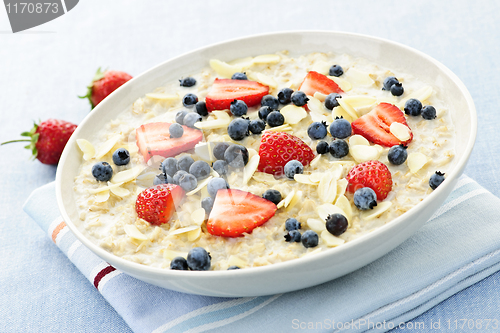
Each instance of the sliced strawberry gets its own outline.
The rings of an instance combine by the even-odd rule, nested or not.
[[[207,229],[210,234],[218,236],[231,237],[239,237],[246,233],[250,233],[257,227],[262,225],[272,217],[277,209],[276,205],[270,201],[248,192],[234,189],[220,189],[217,193],[214,203],[207,222]]]
[[[371,160],[359,164],[353,167],[349,172],[346,178],[348,182],[347,190],[353,194],[358,189],[364,187],[368,187],[375,191],[378,200],[384,200],[392,189],[393,182],[392,181],[392,176],[387,166],[381,162],[376,160]]]
[[[310,71],[304,79],[299,88],[299,90],[304,92],[306,95],[313,96],[315,92],[319,92],[323,94],[327,95],[331,93],[343,93],[343,91],[335,82],[324,75],[314,71]]]
[[[259,153],[260,159],[258,169],[260,171],[279,176],[283,175],[283,170],[286,163],[292,160],[297,160],[305,166],[309,164],[314,158],[314,153],[308,145],[299,138],[290,134],[283,132],[279,132],[267,131],[262,135],[261,142],[259,149]]]
[[[185,193],[183,189],[180,186],[172,184],[160,184],[146,189],[137,196],[136,203],[136,211],[139,217],[154,225],[160,225],[168,222],[176,210],[183,198]]]
[[[211,89],[205,100],[208,111],[230,109],[230,103],[236,99],[244,101],[248,107],[254,106],[260,103],[263,96],[267,95],[269,91],[269,87],[254,81],[244,80],[220,79],[215,79]]]
[[[203,134],[201,130],[190,128],[186,126],[182,126],[184,130],[184,134],[179,138],[170,138],[169,128],[172,123],[162,122],[143,124],[136,131],[136,142],[140,152],[143,156],[146,163],[153,155],[159,155],[165,157],[171,157],[193,148],[203,138]]]
[[[373,143],[388,147],[401,144],[407,145],[412,141],[413,135],[407,123],[403,112],[395,105],[387,103],[379,103],[373,110],[352,122],[352,126],[353,134],[357,134],[361,135]],[[393,122],[397,122],[407,126],[410,130],[410,140],[402,141],[395,137],[390,131],[390,126]]]

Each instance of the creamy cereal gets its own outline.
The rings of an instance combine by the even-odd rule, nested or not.
[[[318,53],[291,57],[286,51],[279,53],[235,60],[228,63],[211,59],[208,67],[199,73],[185,73],[196,79],[194,87],[181,87],[178,82],[170,83],[138,99],[118,117],[104,126],[91,141],[80,139],[77,143],[82,152],[83,160],[79,175],[75,179],[74,190],[80,218],[79,227],[92,241],[113,254],[128,260],[150,266],[168,268],[172,259],[179,256],[185,257],[193,247],[204,247],[212,257],[211,269],[224,270],[231,266],[243,268],[273,264],[327,250],[366,234],[399,216],[413,207],[432,191],[427,182],[435,171],[447,172],[454,155],[454,129],[448,109],[440,97],[444,92],[414,76],[378,66],[366,60],[345,55]],[[219,175],[211,169],[209,177],[198,181],[197,187],[187,193],[168,224],[153,225],[137,217],[135,205],[138,194],[152,185],[163,157],[155,156],[146,163],[137,146],[135,137],[136,129],[145,123],[164,122],[174,123],[178,111],[185,109],[181,100],[186,93],[194,93],[200,100],[204,100],[216,78],[229,77],[236,72],[246,72],[248,79],[259,82],[269,87],[269,94],[276,96],[281,89],[287,87],[296,91],[309,70],[327,75],[332,64],[340,64],[345,72],[339,77],[330,77],[344,92],[338,100],[340,105],[331,111],[324,107],[326,95],[318,92],[308,98],[307,109],[290,104],[280,107],[285,123],[274,128],[266,127],[265,131],[285,132],[301,138],[317,155],[294,179],[280,178],[258,171],[261,134],[251,134],[240,141],[233,141],[227,133],[227,127],[235,117],[223,110],[212,112],[195,125],[203,131],[203,138],[194,149],[179,153],[176,159],[189,154],[195,161],[204,160],[211,165],[215,160],[212,152],[217,142],[239,143],[248,149],[249,161],[243,169],[233,169],[226,179],[231,189],[239,189],[260,196],[268,189],[279,190],[283,199],[278,203],[275,215],[265,223],[242,237],[230,238],[211,235],[206,228],[207,215],[201,205],[201,199],[209,196],[207,186],[210,179]],[[393,104],[402,109],[409,98],[417,98],[424,105],[433,105],[437,111],[436,119],[426,120],[419,116],[405,116],[413,138],[407,149],[408,155],[406,162],[398,166],[390,164],[387,157],[389,148],[369,141],[361,135],[352,135],[346,139],[350,154],[340,159],[328,154],[320,155],[316,153],[316,146],[320,140],[312,140],[307,133],[308,126],[314,121],[330,123],[337,117],[341,116],[351,122],[369,112],[381,102]],[[392,175],[393,187],[387,198],[371,210],[360,211],[353,203],[353,194],[346,190],[348,183],[346,176],[352,167],[367,160],[378,160],[387,165]],[[302,224],[301,233],[311,230],[317,233],[320,242],[316,247],[306,248],[299,242],[285,242],[285,220],[291,217],[295,218]],[[347,218],[349,226],[341,236],[333,236],[325,227],[326,216],[339,212]],[[91,172],[93,165],[104,160],[114,168],[113,178],[107,182],[96,181]],[[403,85],[405,93],[399,98],[382,89],[383,80],[389,76],[396,76]],[[124,166],[113,165],[112,154],[118,147],[130,151],[131,162]],[[394,122],[389,130],[398,140],[405,141],[411,136],[407,126]],[[259,105],[249,108],[247,117],[257,120]],[[331,142],[332,138],[329,132],[324,140]]]

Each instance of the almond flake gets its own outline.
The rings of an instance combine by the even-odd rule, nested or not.
[[[211,59],[209,62],[211,68],[220,76],[226,78],[231,78],[232,75],[237,72],[242,72],[243,70],[243,66],[239,65],[231,65],[225,62],[215,59]]]
[[[364,72],[352,67],[345,73],[345,76],[346,80],[347,80],[354,85],[359,86],[370,86],[374,84],[375,82],[369,75],[369,73]]]
[[[97,150],[95,157],[96,159],[100,159],[101,158],[109,152],[117,143],[120,139],[122,135],[117,134],[112,137],[102,144]]]
[[[288,124],[284,124],[276,127],[272,127],[268,129],[264,130],[267,131],[282,132],[286,132],[293,131],[293,130]]]
[[[423,103],[426,100],[431,96],[433,92],[433,88],[430,86],[425,86],[411,93],[397,104],[400,108],[403,108],[407,100],[411,99],[413,98],[418,100]]]
[[[110,187],[110,191],[115,195],[123,198],[124,197],[128,196],[130,193],[130,191],[124,188],[120,187]]]
[[[410,129],[405,125],[397,122],[393,122],[390,126],[390,131],[397,139],[401,141],[405,141],[409,140],[411,136],[410,131]]]
[[[163,253],[163,258],[171,260],[177,257],[180,257],[187,258],[187,252],[183,252],[170,250],[164,250]]]
[[[146,240],[149,238],[141,232],[140,232],[136,225],[128,225],[128,224],[124,226],[125,233],[130,237],[139,240]]]
[[[187,233],[188,239],[188,241],[193,242],[197,240],[201,235],[201,228],[199,227],[195,229],[190,231]]]
[[[332,76],[328,76],[328,78],[329,78],[333,81],[345,92],[347,92],[351,90],[352,88],[352,84],[348,81],[344,79],[338,77]]]
[[[195,148],[195,154],[203,160],[209,162],[213,162],[216,160],[212,153],[213,149],[214,148],[216,143],[214,142],[203,142],[195,145],[194,150]]]
[[[327,217],[332,214],[337,214],[335,213],[341,214],[347,218],[347,214],[340,208],[339,207],[329,203],[326,203],[319,206],[317,212],[319,216],[322,220],[326,221]]]
[[[327,62],[320,60],[319,61],[315,61],[311,69],[311,71],[315,71],[321,74],[326,75],[329,73],[329,70],[331,66],[331,64]]]
[[[326,228],[325,221],[320,220],[318,219],[310,218],[308,219],[307,220],[307,226],[312,230],[318,233],[323,231],[327,229]]]
[[[349,201],[345,196],[346,195],[342,195],[340,196],[339,196],[335,203],[335,206],[341,209],[345,214],[344,216],[345,216],[348,221],[350,221],[352,217],[352,207]]]
[[[301,174],[295,174],[294,176],[294,180],[299,183],[303,184],[312,185],[316,185],[319,183],[311,181],[310,176],[311,175]]]
[[[176,95],[171,95],[160,93],[149,93],[145,96],[151,99],[162,101],[174,102],[178,100],[179,100],[179,95],[175,94]]]
[[[296,191],[289,204],[286,208],[287,208],[287,211],[291,210],[296,204],[300,202],[303,196],[303,192],[299,190],[300,191]]]
[[[93,145],[88,141],[84,139],[77,139],[76,142],[81,151],[84,153],[83,158],[83,159],[87,161],[91,159],[95,156],[95,149]]]
[[[108,189],[105,190],[97,193],[96,194],[94,198],[94,201],[100,203],[104,202],[108,200],[110,196],[110,194]]]
[[[108,182],[108,185],[106,186],[102,186],[95,189],[88,189],[88,192],[92,194],[95,194],[103,191],[107,191],[111,189],[112,188],[118,187],[122,185],[123,183],[124,182],[120,183],[112,184]]]
[[[200,208],[192,212],[191,217],[194,223],[198,225],[200,225],[204,223],[206,213],[205,210],[206,209]]]
[[[340,118],[341,117],[347,120],[352,123],[356,118],[354,118],[346,111],[340,106],[336,106],[332,111],[332,119],[335,119],[336,117]],[[339,98],[338,100],[340,100]]]
[[[338,201],[340,197],[344,196],[346,189],[348,185],[348,181],[344,178],[337,180],[337,200],[335,201]]]
[[[325,231],[322,231],[320,236],[327,246],[332,247],[338,246],[344,244],[345,242],[346,241],[342,239],[333,235],[329,232],[327,230],[323,230]]]
[[[361,219],[367,221],[375,218],[378,217],[386,211],[393,205],[390,201],[383,201],[376,204],[378,205],[376,206],[371,210],[363,211],[361,214]]]
[[[177,235],[189,232],[196,229],[198,229],[201,227],[194,225],[196,226],[189,226],[177,229],[169,232],[168,235],[171,236]]]
[[[294,125],[298,123],[307,116],[307,114],[306,110],[302,107],[300,107],[296,106],[291,104],[284,107],[280,110],[280,113],[284,116],[285,120],[285,123]]]
[[[318,164],[321,159],[322,155],[320,154],[319,154],[310,162],[310,166],[314,167]]]
[[[425,155],[419,152],[414,152],[409,154],[408,153],[407,164],[411,173],[415,174],[416,173],[426,164],[431,160]]]
[[[125,183],[134,180],[144,171],[145,167],[141,165],[136,165],[138,166],[133,167],[130,169],[122,171],[114,175],[111,180],[111,183]]]
[[[260,159],[260,156],[257,154],[250,158],[250,159],[245,167],[244,166],[243,173],[243,185],[246,185],[250,179],[251,179],[258,167]]]
[[[329,114],[329,113],[322,102],[317,98],[312,96],[308,96],[309,99],[307,103],[308,108],[310,112],[315,113],[319,115],[323,115],[325,116]],[[294,105],[289,105],[292,106]]]
[[[213,120],[200,122],[197,122],[193,125],[197,128],[203,130],[209,130],[223,128],[227,128],[227,127],[231,121],[230,119],[217,119]]]
[[[344,102],[345,101],[354,108],[358,108],[367,107],[371,106],[377,102],[377,99],[373,97],[365,96],[361,95],[358,95],[354,96],[347,96],[343,97]]]
[[[283,201],[284,201],[284,206],[285,208],[289,205],[293,198],[295,194],[295,190],[292,190],[285,198]]]
[[[320,181],[318,187],[318,195],[321,201],[325,203],[333,203],[336,197],[337,193],[337,183],[335,177],[336,176],[329,172],[324,174],[324,175]]]
[[[342,99],[344,98],[338,98],[337,100],[342,108],[342,109],[346,111],[353,120],[355,120],[359,117],[355,109],[346,102]]]
[[[242,268],[246,266],[247,266],[247,261],[236,255],[231,255],[228,260],[228,265],[231,266],[236,266]]]
[[[244,58],[239,58],[228,62],[228,64],[235,66],[239,66],[245,69],[251,66],[252,66],[254,57],[246,57]]]
[[[263,54],[265,55],[260,55],[253,58],[253,64],[275,64],[279,62],[281,58],[279,55],[275,54]]]
[[[377,148],[373,146],[359,145],[355,145],[350,148],[349,152],[350,154],[358,164],[369,160],[377,160],[380,156],[380,152]]]
[[[324,102],[327,96],[328,95],[323,94],[319,92],[315,92],[314,94],[314,98],[318,99],[320,102]]]
[[[358,134],[354,134],[356,135],[352,135],[349,139],[349,146],[362,145],[370,145],[369,141],[365,138],[362,136]]]
[[[259,72],[247,71],[246,73],[249,80],[251,80],[256,81],[271,88],[277,88],[278,86],[277,82],[271,77],[266,75]]]
[[[321,180],[323,176],[323,173],[317,172],[313,173],[312,172],[309,176],[310,180],[317,185]]]
[[[213,176],[209,176],[209,177],[203,180],[202,182],[198,183],[198,185],[195,189],[191,191],[186,193],[186,196],[190,196],[197,193],[199,191],[207,185],[209,181],[213,178]]]

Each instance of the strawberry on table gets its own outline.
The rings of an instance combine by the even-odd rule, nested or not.
[[[290,134],[283,132],[266,131],[262,136],[259,151],[260,160],[258,168],[259,171],[269,173],[278,176],[283,175],[284,166],[291,160],[298,160],[304,166],[308,165],[315,157],[311,148],[299,138]]]
[[[324,75],[314,71],[310,71],[306,76],[300,86],[299,90],[310,96],[314,96],[314,92],[319,92],[325,95],[329,95],[331,93],[343,93],[343,91],[335,82]]]
[[[230,109],[231,102],[235,100],[241,100],[249,107],[259,104],[261,100],[269,91],[269,87],[254,81],[245,80],[221,79],[215,79],[211,89],[205,99],[207,110],[210,112],[214,110],[221,110]]]
[[[412,141],[413,135],[407,123],[403,112],[395,105],[387,103],[379,103],[373,110],[352,122],[351,127],[352,125],[353,134],[357,134],[361,135],[373,143],[388,147],[390,147],[401,144],[407,145]],[[395,122],[400,123],[408,127],[410,134],[410,138],[405,141],[401,141],[390,132],[390,125]]]
[[[49,119],[39,124],[35,123],[33,128],[28,132],[21,133],[22,136],[29,137],[26,139],[14,140],[2,143],[2,145],[13,142],[29,142],[31,143],[24,148],[31,150],[34,158],[38,159],[41,163],[48,164],[57,164],[64,148],[67,142],[77,126],[77,125],[66,121],[54,119]]]
[[[375,191],[378,200],[384,200],[392,189],[392,177],[390,172],[386,165],[379,161],[375,160],[371,160],[359,164],[353,167],[349,172],[346,178],[348,182],[347,190],[353,193],[357,190],[364,187],[368,187]]]
[[[180,186],[172,184],[160,184],[146,189],[139,194],[136,200],[136,204],[135,208],[139,218],[141,218],[154,225],[160,225],[169,222],[183,198],[185,193],[184,191]]]
[[[87,94],[83,96],[78,96],[81,98],[88,98],[90,102],[92,108],[99,104],[102,100],[114,91],[119,87],[131,79],[133,77],[124,72],[120,71],[114,71],[110,70],[102,71],[99,67],[91,83],[87,88],[88,88]]]
[[[153,155],[159,155],[165,157],[165,158],[175,156],[194,147],[203,138],[203,134],[201,130],[190,128],[183,125],[182,127],[184,131],[182,136],[178,138],[171,138],[169,131],[169,127],[173,124],[165,122],[156,122],[142,125],[136,129],[136,142],[140,152],[143,156],[146,163]]]
[[[207,224],[207,229],[209,233],[216,236],[233,237],[239,237],[246,233],[250,233],[257,227],[262,225],[272,217],[277,209],[276,205],[270,201],[248,192],[234,189],[222,189],[217,192],[214,204],[209,216]]]

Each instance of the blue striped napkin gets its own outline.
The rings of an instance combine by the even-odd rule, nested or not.
[[[163,289],[140,281],[117,270],[93,254],[74,237],[60,217],[55,198],[55,184],[51,183],[35,190],[25,204],[24,209],[39,225],[125,320],[134,332],[202,332],[212,330],[218,332],[278,332],[309,329],[319,332],[343,331],[356,332],[374,331],[379,332],[394,328],[424,312],[453,294],[500,270],[500,246],[497,223],[500,212],[500,200],[468,177],[462,176],[453,192],[433,216],[415,235],[384,257],[348,275],[318,286],[299,291],[269,296],[232,299],[190,295]]]

